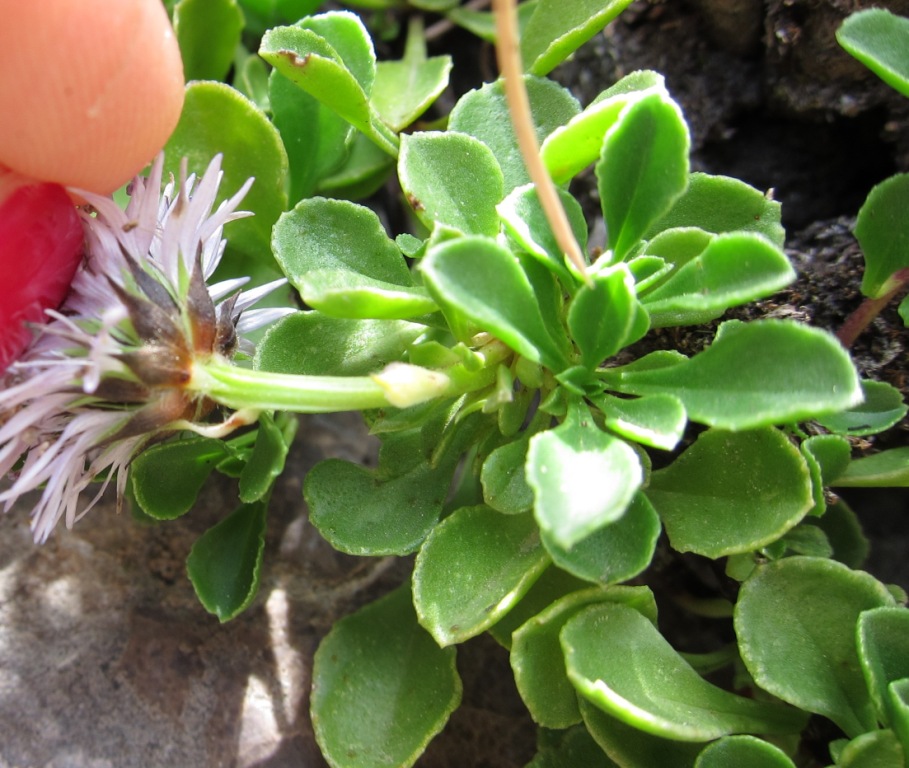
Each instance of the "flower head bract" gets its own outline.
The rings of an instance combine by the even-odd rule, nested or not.
[[[41,493],[32,511],[31,527],[36,541],[45,541],[62,517],[69,528],[93,506],[113,480],[122,499],[129,461],[149,443],[185,428],[219,435],[253,419],[237,413],[218,426],[211,423],[217,404],[193,387],[193,368],[209,359],[228,360],[238,353],[250,354],[254,349],[245,334],[286,314],[288,309],[249,309],[260,299],[286,281],[280,280],[240,293],[245,277],[208,284],[226,248],[222,235],[224,224],[248,214],[236,211],[252,180],[213,210],[221,178],[220,158],[215,158],[199,180],[181,173],[180,183],[171,181],[161,193],[163,157],[157,158],[148,177],[134,180],[125,212],[112,199],[80,192],[88,204],[81,210],[87,253],[64,303],[39,330],[29,349],[0,377],[0,477],[6,476],[0,495],[5,512],[27,492]]]

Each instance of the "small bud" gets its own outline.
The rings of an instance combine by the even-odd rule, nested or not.
[[[399,408],[405,408],[442,396],[450,385],[450,378],[443,373],[404,363],[394,362],[389,364],[381,371],[371,377],[383,389],[390,404]]]

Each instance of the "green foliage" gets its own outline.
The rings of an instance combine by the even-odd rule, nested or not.
[[[316,737],[330,765],[347,768],[381,766],[412,766],[430,740],[442,727],[461,699],[461,683],[455,667],[454,648],[441,649],[416,621],[409,590],[405,586],[338,622],[319,647],[315,657],[313,671],[312,716]]]
[[[895,427],[908,411],[900,393],[888,384],[860,379],[842,343],[826,332],[787,319],[731,320],[692,332],[710,343],[687,356],[665,343],[785,287],[796,278],[784,251],[779,202],[742,181],[690,171],[688,126],[659,74],[632,72],[585,106],[545,75],[627,6],[629,0],[531,0],[519,6],[530,124],[585,266],[568,259],[522,158],[503,81],[489,83],[460,97],[447,117],[434,104],[448,85],[452,58],[428,55],[421,21],[411,18],[401,60],[378,61],[368,25],[350,11],[319,14],[313,0],[218,0],[218,32],[209,36],[199,1],[180,0],[175,11],[188,72],[218,80],[232,67],[233,83],[193,82],[167,155],[172,170],[184,155],[192,172],[223,151],[227,195],[257,177],[244,205],[256,216],[230,225],[230,248],[259,279],[280,268],[301,301],[259,340],[252,369],[200,361],[199,385],[214,404],[246,408],[259,427],[228,440],[186,435],[148,448],[130,467],[130,491],[145,514],[165,521],[187,513],[213,470],[236,481],[241,506],[198,539],[187,565],[202,605],[226,621],[250,604],[258,586],[269,492],[283,470],[296,422],[279,412],[360,409],[381,446],[375,468],[331,458],[311,469],[302,485],[312,524],[336,549],[359,556],[416,555],[412,582],[338,622],[316,652],[311,712],[318,742],[331,766],[412,765],[461,700],[453,646],[488,630],[509,651],[518,691],[542,731],[534,765],[713,768],[728,765],[792,768],[828,748],[816,735],[837,726],[849,738],[828,745],[836,766],[901,766],[909,749],[908,614],[885,585],[859,570],[869,550],[856,516],[830,487],[909,486],[909,448],[852,455],[856,441]],[[909,188],[903,174],[873,189],[855,228],[867,262],[862,292],[883,303],[909,280]],[[903,23],[884,11],[867,11],[842,28],[842,44],[898,88],[907,83]],[[659,631],[656,604],[671,598],[680,617],[711,616],[735,642],[704,654],[683,654]],[[587,242],[595,223],[570,183],[592,166],[607,236],[601,252]],[[491,39],[493,17],[447,0],[411,0],[411,7],[440,13]],[[407,215],[383,218],[351,199],[377,191],[394,175]],[[367,0],[358,6],[405,14],[400,2]],[[805,729],[810,714],[833,724]]]

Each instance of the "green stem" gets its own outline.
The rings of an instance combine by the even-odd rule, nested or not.
[[[306,376],[275,373],[241,368],[225,362],[210,361],[194,369],[190,388],[202,393],[219,403],[235,409],[248,408],[306,413],[320,413],[362,410],[389,406],[389,402],[382,387],[369,377]]]
[[[405,407],[436,398],[453,397],[483,389],[495,383],[497,365],[513,353],[498,341],[482,347],[484,362],[481,368],[470,370],[461,363],[439,373],[413,366],[392,364],[373,376],[318,376],[285,374],[241,368],[224,360],[214,359],[195,365],[188,388],[235,410],[245,409],[310,413],[321,413],[364,410],[387,407]],[[397,377],[390,373],[398,365]]]

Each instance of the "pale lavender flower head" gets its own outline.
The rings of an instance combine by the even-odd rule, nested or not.
[[[115,480],[119,500],[123,496],[129,461],[150,442],[176,430],[191,429],[206,432],[216,405],[191,387],[194,363],[255,351],[245,334],[286,314],[290,309],[248,309],[257,301],[286,281],[279,280],[246,292],[238,292],[246,278],[206,285],[224,253],[223,225],[248,214],[236,211],[252,180],[212,211],[221,179],[220,157],[216,157],[199,180],[182,173],[179,186],[172,180],[161,193],[163,157],[159,155],[147,178],[138,177],[132,184],[130,202],[123,212],[112,199],[78,191],[89,204],[81,212],[86,237],[86,256],[64,304],[50,318],[28,350],[0,378],[0,478],[0,502],[6,512],[25,493],[39,491],[30,522],[36,541],[45,541],[62,517],[69,528],[97,502],[106,487]],[[225,431],[241,420],[227,421]]]

